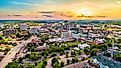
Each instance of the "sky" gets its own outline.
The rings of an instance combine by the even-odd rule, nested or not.
[[[89,19],[121,19],[121,0],[0,0],[0,19],[3,20],[3,19],[6,20],[44,20],[42,19],[46,20],[51,19],[55,20],[58,19],[72,20]]]

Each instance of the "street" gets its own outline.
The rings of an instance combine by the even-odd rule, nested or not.
[[[22,41],[22,42],[23,43],[19,44],[10,50],[7,54],[2,60],[0,63],[0,68],[5,68],[5,67],[9,62],[13,62],[12,61],[15,57],[16,54],[20,51],[22,47],[26,47],[27,45],[27,43],[31,42],[31,40],[36,38],[37,37],[33,36],[31,38],[26,41]]]

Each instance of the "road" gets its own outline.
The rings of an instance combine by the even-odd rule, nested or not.
[[[62,67],[65,68],[89,68],[89,67],[92,68],[97,68],[93,66],[91,66],[89,65],[88,60],[85,60],[85,61],[72,64]],[[87,67],[87,66],[88,66],[88,67]]]
[[[30,42],[31,42],[32,39],[36,39],[38,37],[32,36],[31,38],[25,41],[21,41],[23,42],[21,43],[10,50],[7,54],[2,60],[0,63],[0,68],[5,68],[5,67],[9,62],[13,62],[12,61],[15,57],[15,56],[21,49],[22,48],[28,46],[26,44]]]

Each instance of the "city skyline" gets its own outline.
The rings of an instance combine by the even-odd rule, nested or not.
[[[71,20],[88,19],[100,19],[98,20],[104,19],[102,20],[107,19],[120,19],[121,17],[120,12],[121,12],[120,8],[121,10],[121,0],[97,0],[99,1],[95,0],[65,0],[67,1],[63,0],[0,0],[0,19],[3,20],[3,19],[6,20],[45,20],[52,19],[50,20],[64,19]]]

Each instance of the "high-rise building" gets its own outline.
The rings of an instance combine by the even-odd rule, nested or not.
[[[61,34],[61,38],[68,38],[69,34],[68,32],[64,31],[62,31]]]
[[[61,34],[61,38],[72,38],[72,36],[71,31],[62,31]]]
[[[20,23],[20,29],[23,30],[27,30],[28,27],[26,23]]]
[[[30,33],[34,34],[38,34],[38,28],[36,27],[31,27],[29,31]]]

